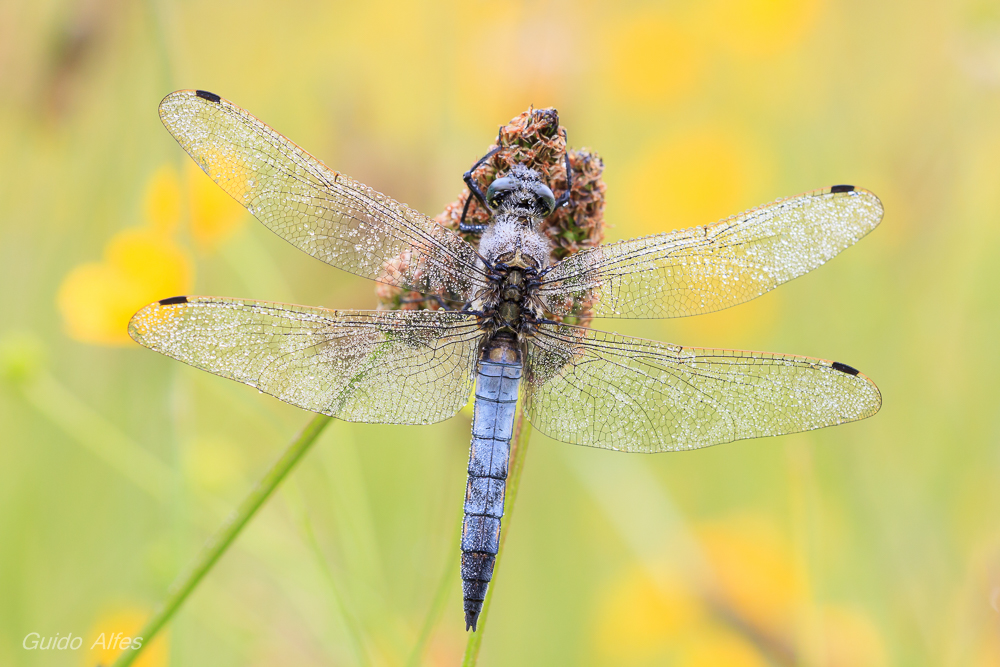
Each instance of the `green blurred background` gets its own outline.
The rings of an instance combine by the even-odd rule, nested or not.
[[[0,2],[0,665],[95,665],[112,655],[90,647],[101,632],[133,634],[198,547],[304,424],[309,414],[140,348],[123,337],[123,323],[138,305],[182,291],[347,308],[374,307],[373,285],[309,259],[217,195],[158,122],[157,102],[175,88],[204,88],[228,97],[342,172],[434,216],[461,191],[461,173],[489,146],[499,126],[531,105],[557,107],[572,145],[595,149],[606,161],[608,241],[705,223],[782,196],[846,181],[879,194],[887,212],[880,228],[827,266],[745,306],[680,322],[596,322],[595,326],[682,344],[768,350],[841,360],[864,370],[881,388],[885,405],[874,419],[835,428],[678,454],[625,455],[532,438],[482,649],[482,665],[1000,665],[1000,354],[1000,5],[985,1],[748,0],[653,3],[117,1]],[[465,645],[456,560],[470,421],[465,414],[429,428],[334,423],[190,600],[142,664],[163,665],[406,665],[438,590],[448,600],[416,665],[456,665]],[[84,637],[78,651],[25,651],[21,642],[28,633]],[[708,571],[718,594],[709,600],[697,585]]]

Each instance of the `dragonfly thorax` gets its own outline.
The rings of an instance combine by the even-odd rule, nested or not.
[[[513,334],[519,337],[529,336],[535,331],[538,311],[537,305],[538,271],[534,266],[512,263],[528,259],[519,253],[505,257],[513,264],[499,263],[491,275],[491,283],[482,299],[482,313],[481,326],[492,334],[502,333]]]
[[[482,236],[479,248],[481,256],[492,266],[502,263],[512,266],[530,267],[539,270],[546,266],[550,250],[550,243],[547,238],[514,215],[498,214]]]

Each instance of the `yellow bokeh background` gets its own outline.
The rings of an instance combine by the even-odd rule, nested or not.
[[[746,305],[682,321],[595,321],[594,327],[686,345],[752,349],[833,358],[860,368],[880,386],[885,406],[875,418],[835,428],[678,454],[640,456],[572,447],[534,433],[484,635],[480,665],[848,666],[1000,664],[1000,419],[1000,180],[1000,9],[985,0],[862,2],[858,0],[707,0],[695,3],[504,2],[115,2],[60,0],[0,5],[0,477],[0,665],[107,665],[112,655],[23,649],[26,634],[82,636],[88,648],[104,628],[133,633],[202,544],[310,416],[266,396],[167,359],[132,344],[125,329],[132,313],[151,301],[180,294],[207,294],[362,310],[376,304],[372,284],[312,260],[269,232],[202,173],[164,130],[155,111],[162,96],[177,88],[209,89],[240,105],[339,171],[433,216],[462,191],[461,175],[492,143],[498,127],[528,107],[557,107],[572,146],[591,148],[606,162],[608,241],[708,223],[781,197],[844,182],[879,194],[887,212],[880,228],[822,268]],[[468,412],[428,428],[334,423],[195,592],[145,659],[147,665],[457,665],[465,643],[456,550],[469,440]]]
[[[133,646],[137,644],[143,650],[133,663],[137,667],[163,667],[169,664],[169,634],[167,633],[154,639],[149,645],[144,647],[142,640],[136,641],[140,634],[143,623],[152,610],[119,605],[98,616],[87,634],[87,640],[81,648],[82,659],[81,665],[111,665],[124,650],[136,650]],[[126,638],[129,640],[127,648],[120,648]]]

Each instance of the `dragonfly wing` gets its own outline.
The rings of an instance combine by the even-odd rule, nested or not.
[[[469,400],[480,333],[474,317],[446,311],[334,311],[317,308],[213,297],[177,297],[150,304],[135,314],[129,325],[129,334],[140,344],[196,367],[249,385],[298,407],[351,421],[400,424],[425,424],[441,421],[454,415]]]
[[[374,280],[425,293],[448,293],[465,302],[484,281],[474,248],[457,235],[427,217],[333,170],[238,106],[205,91],[180,90],[165,96],[158,109],[163,124],[188,154],[221,187],[275,233],[307,253],[338,268]]]
[[[698,448],[748,438],[785,434],[853,421],[874,415],[882,404],[878,388],[865,376],[847,365],[812,358],[745,351],[688,348],[567,325],[541,325],[529,344],[527,353],[526,412],[533,426],[556,440],[630,452],[657,452]]]
[[[777,201],[709,225],[623,241],[587,250],[566,258],[545,275],[539,291],[553,314],[564,315],[586,303],[594,316],[626,318],[667,318],[709,313],[748,301],[783,283],[815,269],[861,239],[881,222],[883,205],[873,193],[851,186],[837,186]]]

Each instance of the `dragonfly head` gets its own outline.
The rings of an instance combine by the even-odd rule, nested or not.
[[[543,182],[537,172],[517,163],[506,175],[493,181],[487,190],[486,197],[488,204],[496,211],[515,214],[526,217],[546,218],[555,209],[555,198],[551,189]]]

